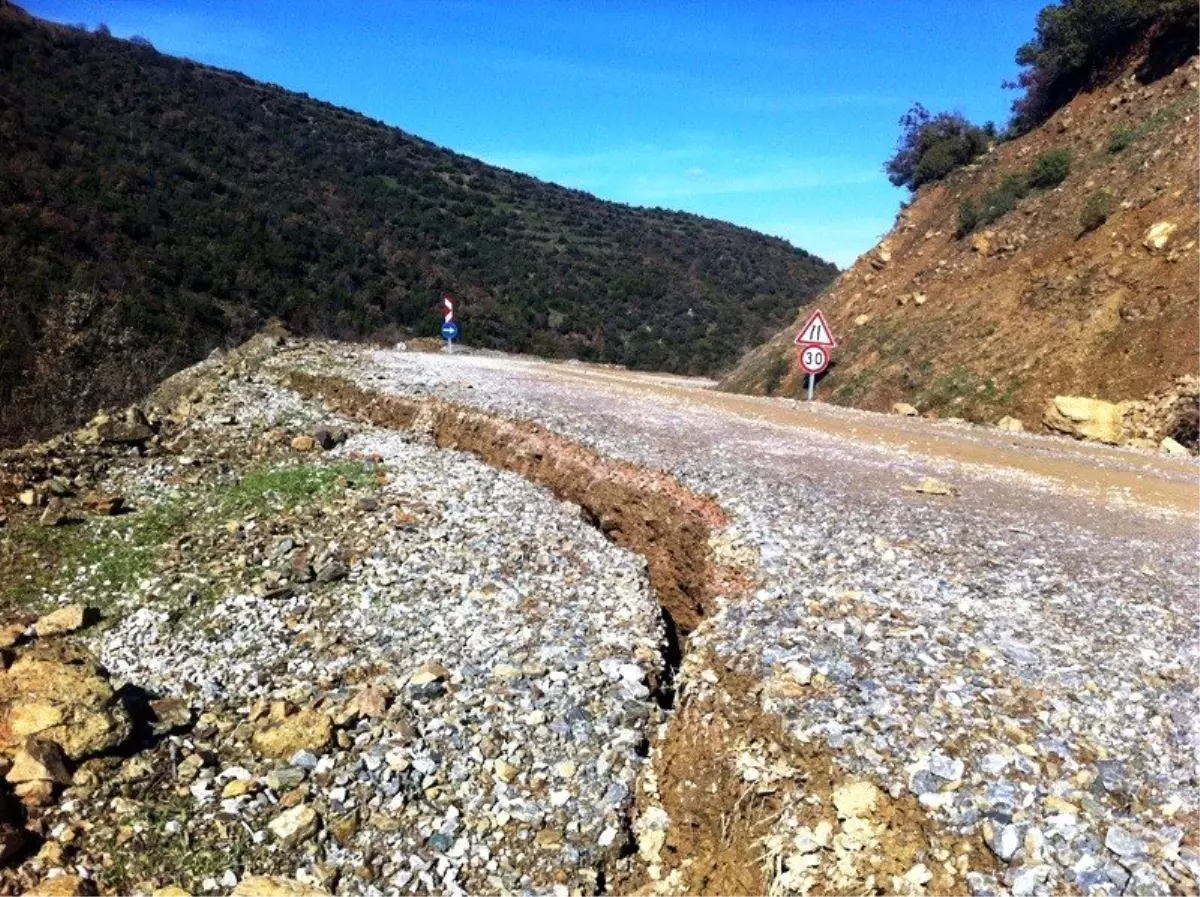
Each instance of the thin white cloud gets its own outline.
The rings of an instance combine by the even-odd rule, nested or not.
[[[638,204],[653,205],[694,197],[784,192],[884,182],[881,170],[852,165],[840,157],[807,158],[803,161],[771,155],[751,155],[713,144],[702,143],[693,145],[640,145],[585,152],[483,152],[478,154],[484,161],[572,187],[602,192],[607,197]],[[692,163],[681,170],[680,163]]]

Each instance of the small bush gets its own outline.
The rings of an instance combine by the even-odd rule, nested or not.
[[[1050,188],[1058,185],[1066,178],[1070,170],[1071,154],[1067,149],[1057,149],[1041,153],[1035,160],[1029,172],[1028,179],[1029,186],[1035,188]]]
[[[1099,190],[1092,193],[1086,198],[1080,214],[1080,223],[1083,233],[1089,233],[1103,225],[1112,211],[1115,204],[1114,197],[1106,190]]]
[[[958,226],[956,235],[960,238],[972,232],[976,227],[979,221],[979,209],[974,199],[970,197],[965,197],[960,204],[958,212]]]
[[[1137,136],[1136,130],[1127,126],[1123,126],[1114,130],[1110,138],[1107,148],[1109,153],[1114,154],[1121,152],[1133,143]]]
[[[932,116],[921,104],[917,103],[900,119],[902,133],[895,152],[884,166],[890,182],[896,186],[906,186],[915,191],[923,184],[940,180],[956,168],[969,163],[984,152],[995,135],[995,127],[990,123],[982,127],[975,126],[959,113],[942,112]]]
[[[1026,179],[1013,173],[1004,177],[999,185],[984,195],[982,200],[978,224],[988,224],[998,219],[1015,207],[1018,201],[1029,193]]]

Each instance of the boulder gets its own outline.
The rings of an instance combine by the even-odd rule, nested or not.
[[[99,615],[96,609],[74,604],[56,610],[39,618],[35,624],[36,635],[40,638],[70,633],[74,632],[95,621]]]
[[[13,759],[12,765],[5,777],[10,784],[17,785],[29,782],[47,782],[60,785],[70,785],[73,775],[67,770],[66,760],[62,750],[56,742],[29,738]]]
[[[313,885],[302,883],[294,879],[278,876],[253,876],[243,879],[231,892],[232,897],[324,897],[329,893]]]
[[[132,729],[128,715],[118,701],[106,675],[96,664],[84,659],[72,663],[26,655],[0,674],[0,751],[11,754],[24,745],[27,738],[34,736],[59,743],[68,758],[73,760],[112,749],[126,740]]]
[[[1186,457],[1191,455],[1187,448],[1173,438],[1168,436],[1163,438],[1160,444],[1161,450],[1168,455]]]
[[[301,435],[294,437],[291,441],[291,446],[294,450],[304,452],[310,452],[316,449],[317,444],[313,437],[306,435]]]
[[[863,313],[857,316],[854,320],[854,324],[857,326],[863,326],[868,323],[871,319],[871,315]]]
[[[1043,417],[1043,422],[1047,428],[1076,438],[1093,440],[1113,444],[1121,443],[1123,434],[1122,411],[1119,405],[1098,399],[1072,396],[1056,396],[1048,405]]]
[[[908,417],[915,417],[919,415],[919,411],[915,407],[910,404],[902,402],[897,402],[892,407],[893,413]]]
[[[1147,231],[1142,244],[1149,250],[1154,251],[1163,249],[1170,240],[1173,234],[1177,229],[1177,225],[1167,221],[1161,221],[1152,225]]]
[[[98,516],[114,516],[125,510],[123,495],[92,492],[84,495],[81,499],[82,505],[92,514]]]
[[[312,837],[316,834],[320,824],[320,816],[311,806],[305,803],[301,803],[279,814],[267,826],[278,840],[286,844],[296,844]]]
[[[87,897],[97,894],[97,890],[93,881],[77,875],[65,874],[47,878],[31,889],[24,893],[30,897]]]
[[[272,721],[252,734],[252,747],[262,755],[274,758],[288,758],[300,751],[320,752],[330,744],[333,736],[332,720],[326,714],[311,710],[303,710],[276,721]]]
[[[95,441],[101,444],[143,444],[153,437],[154,431],[144,413],[138,407],[130,407],[120,419],[101,418],[92,429]]]
[[[1008,432],[1023,432],[1025,429],[1023,422],[1016,418],[1009,416],[1005,416],[1000,419],[996,425],[998,429]]]

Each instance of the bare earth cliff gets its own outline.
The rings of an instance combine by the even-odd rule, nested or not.
[[[817,395],[827,401],[883,411],[901,400],[924,412],[988,422],[1012,416],[1037,429],[1057,395],[1071,395],[1117,402],[1155,395],[1183,409],[1147,427],[1143,407],[1091,410],[1119,418],[1103,435],[1113,442],[1173,435],[1185,442],[1194,440],[1194,380],[1198,367],[1197,169],[1197,61],[1195,57],[1165,76],[1144,84],[1134,64],[1104,89],[1078,96],[1036,131],[995,146],[977,162],[918,192],[877,247],[859,258],[815,304],[824,310],[841,342]],[[978,202],[1007,176],[1024,174],[1039,155],[1055,149],[1070,152],[1070,172],[1058,187],[1030,193],[996,221],[959,236],[959,208],[965,198]],[[804,385],[791,342],[808,308],[792,326],[746,356],[722,384],[726,390],[756,394],[799,395]],[[1106,220],[1089,231],[1085,208],[1108,211]],[[1065,430],[1060,409],[1047,419]]]

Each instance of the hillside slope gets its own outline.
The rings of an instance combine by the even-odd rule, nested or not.
[[[818,301],[842,343],[817,393],[825,401],[883,410],[902,400],[923,411],[987,422],[1012,415],[1036,427],[1049,399],[1064,393],[1116,401],[1143,398],[1198,370],[1198,193],[1197,62],[1194,58],[1165,76],[1143,84],[1133,64],[1105,88],[1078,96],[1041,127],[1017,139],[995,145],[980,161],[920,190],[878,246],[858,259]],[[977,203],[1009,176],[1025,174],[1038,156],[1053,149],[1070,152],[1070,172],[1057,188],[1032,191],[995,222],[958,237],[960,204],[969,197]],[[808,311],[802,310],[798,321],[746,357],[722,383],[724,389],[755,394],[799,395],[804,385],[794,361],[793,337]],[[1085,233],[1085,207],[1108,210],[1107,221]]]
[[[472,345],[687,373],[717,373],[772,333],[835,275],[837,268],[780,240],[698,216],[622,206],[483,164],[368,118],[240,75],[161,55],[148,45],[40,22],[0,0],[0,262],[0,442],[10,444],[83,418],[101,405],[128,401],[163,376],[249,334],[275,315],[299,333],[388,339],[437,334],[439,296],[451,292],[458,300],[464,339]]]

